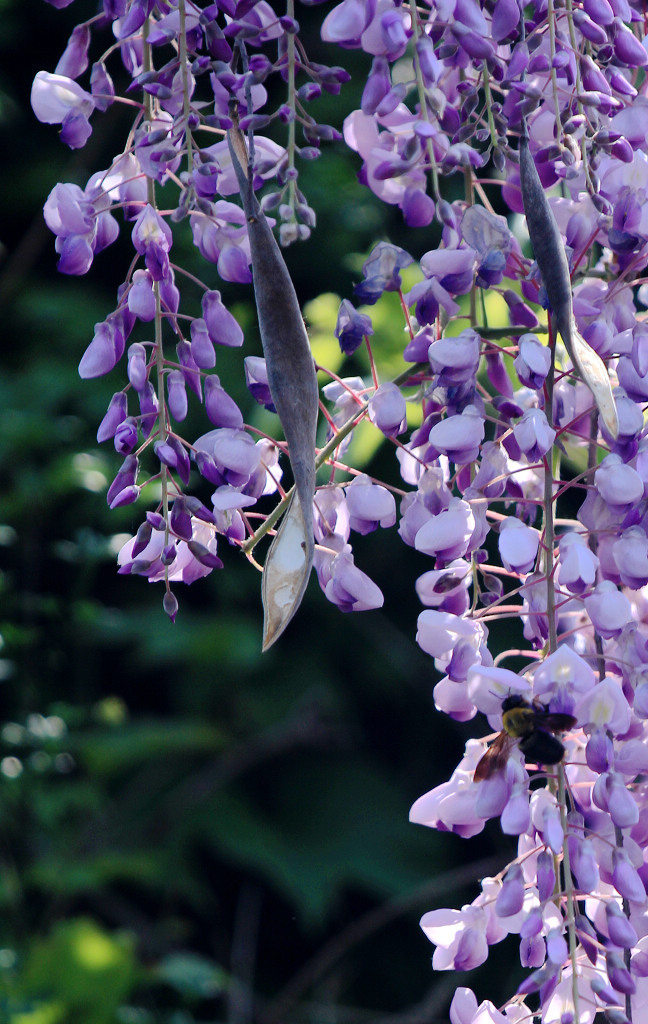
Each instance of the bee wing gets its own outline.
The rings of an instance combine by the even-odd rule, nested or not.
[[[486,751],[476,766],[473,778],[475,782],[480,782],[488,778],[495,772],[505,767],[510,751],[516,740],[504,731],[498,734],[496,738]]]
[[[539,712],[535,718],[535,722],[538,727],[543,728],[552,732],[564,732],[573,728],[576,723],[576,719],[571,715],[565,713],[555,712]]]
[[[606,365],[598,354],[585,340],[579,333],[572,319],[570,331],[561,332],[565,344],[572,362],[594,397],[597,407],[607,431],[615,440],[618,436],[619,428],[617,409]]]

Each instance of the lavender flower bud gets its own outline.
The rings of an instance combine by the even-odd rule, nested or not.
[[[535,390],[541,389],[549,371],[551,363],[551,354],[548,348],[542,344],[534,334],[525,334],[519,338],[519,352],[513,364],[521,383]]]
[[[525,574],[530,571],[535,563],[538,550],[540,537],[538,531],[531,528],[516,518],[508,518],[501,523],[498,541],[499,550],[503,565],[510,571]]]
[[[633,795],[626,787],[623,776],[616,772],[609,772],[607,776],[607,800],[610,816],[615,826],[619,828],[630,828],[638,823],[639,817],[639,809]]]
[[[611,984],[616,991],[626,994],[633,994],[636,990],[636,985],[630,973],[626,967],[620,954],[612,950],[608,950],[606,954],[606,967],[608,976]]]
[[[584,604],[591,621],[600,636],[606,639],[619,635],[626,624],[632,620],[632,608],[629,600],[610,580],[604,580],[596,586],[592,594],[585,598]]]
[[[545,841],[554,855],[558,856],[562,850],[564,838],[564,834],[561,823],[559,810],[556,805],[548,805],[543,812],[543,837]]]
[[[556,966],[562,966],[568,957],[568,947],[564,936],[558,928],[553,928],[549,930],[546,940],[548,960]]]
[[[243,416],[237,404],[227,393],[220,384],[219,378],[215,375],[205,378],[205,409],[212,424],[217,427],[227,427],[238,429],[243,427]]]
[[[598,957],[598,948],[599,944],[598,937],[591,923],[587,917],[580,914],[576,916],[575,923],[579,940],[584,951],[592,964],[596,964]]]
[[[183,421],[186,417],[188,410],[187,396],[185,386],[185,380],[182,372],[177,370],[172,370],[167,376],[168,403],[169,411],[174,419],[178,422]]]
[[[521,937],[520,944],[520,962],[523,967],[532,968],[538,968],[542,966],[545,961],[546,951],[546,945],[544,939],[539,935],[534,935],[527,938]]]
[[[79,375],[84,379],[94,378],[105,374],[112,370],[124,352],[125,344],[125,339],[115,317],[95,325],[95,333],[92,341],[86,350],[79,364]]]
[[[257,357],[251,356],[244,359],[245,378],[248,389],[255,400],[271,412],[276,412],[269,389],[266,361],[263,357]]]
[[[387,436],[395,436],[403,432],[406,428],[406,402],[399,388],[390,381],[379,386],[369,402],[369,419]]]
[[[88,50],[90,42],[90,28],[86,25],[77,25],[71,35],[65,50],[56,66],[55,73],[60,76],[64,76],[74,80],[81,76],[88,66]]]
[[[176,596],[170,591],[166,591],[163,600],[163,607],[165,612],[174,624],[178,610],[178,602]]]
[[[504,834],[513,835],[520,835],[528,829],[530,821],[530,815],[527,782],[516,783],[513,789],[511,795],[501,816],[501,826]]]
[[[492,28],[493,37],[496,42],[501,43],[517,32],[519,25],[519,8],[517,0],[500,0],[493,9]]]
[[[128,294],[128,308],[130,312],[144,322],[150,322],[155,318],[156,304],[151,277],[148,271],[136,270],[133,276],[133,281]]]
[[[631,1022],[624,1012],[617,1007],[612,1006],[605,1009],[605,1018],[608,1024],[631,1024]],[[592,988],[594,991],[594,987],[592,984]]]
[[[631,902],[644,903],[646,896],[646,891],[640,876],[635,867],[631,864],[625,851],[615,848],[612,854],[612,882],[620,895]]]
[[[139,466],[137,457],[133,455],[129,455],[125,458],[120,470],[111,484],[107,493],[107,499],[109,505],[117,494],[123,489],[134,484],[137,478]]]
[[[124,391],[114,394],[111,400],[107,411],[99,426],[97,433],[97,441],[100,443],[110,438],[114,437],[116,431],[119,426],[127,417],[127,395]]]
[[[174,534],[178,537],[185,540],[190,541],[192,537],[192,522],[191,517],[186,508],[185,501],[182,496],[177,496],[173,503],[170,514],[170,527]]]
[[[347,299],[341,302],[334,334],[339,342],[341,351],[350,356],[362,343],[365,336],[371,336],[374,332],[371,319],[368,315],[359,313]]]
[[[533,907],[522,922],[519,933],[522,938],[529,938],[540,935],[543,929],[543,924],[542,911],[540,907]]]
[[[140,554],[146,549],[151,539],[153,528],[149,521],[145,521],[139,526],[131,552],[131,558],[135,559]]]
[[[599,881],[599,871],[594,852],[594,848],[591,840],[583,840],[573,837],[573,853],[571,853],[571,860],[572,868],[577,880],[580,890],[585,893],[593,891],[597,888]]]
[[[134,503],[139,498],[140,490],[138,486],[132,485],[121,490],[113,499],[109,504],[110,510]]]
[[[169,268],[168,253],[172,244],[172,234],[170,229],[159,214],[148,203],[136,220],[131,237],[136,251],[144,256],[147,268],[153,280],[160,281],[168,276]]]
[[[396,246],[389,243],[380,242],[374,248],[369,258],[364,262],[363,269],[364,281],[355,286],[354,290],[361,302],[368,304],[374,304],[384,291],[398,291],[401,286],[400,270],[412,263],[413,259],[408,253]]]
[[[219,291],[211,291],[204,294],[202,301],[203,317],[207,326],[209,337],[214,344],[219,344],[231,347],[240,347],[243,343],[243,332],[234,317],[226,308],[222,302]]]
[[[177,542],[174,540],[163,548],[160,557],[160,559],[163,565],[168,567],[172,565],[176,558],[177,552]]]
[[[185,340],[181,340],[176,347],[178,359],[182,367],[181,373],[185,382],[196,394],[201,401],[202,399],[201,376],[192,354],[191,344]]]
[[[595,473],[594,482],[599,493],[605,502],[613,508],[624,510],[636,504],[643,496],[643,482],[639,474],[631,466],[624,464],[618,455],[610,454],[603,461]]]
[[[443,69],[443,65],[436,56],[433,43],[429,36],[423,35],[417,39],[415,46],[416,53],[423,77],[425,85],[429,88],[435,84]]]
[[[525,412],[520,421],[513,427],[513,434],[521,452],[527,457],[530,462],[538,462],[552,447],[557,433],[549,425],[546,415],[542,409],[530,409]]]
[[[579,533],[572,532],[562,535],[559,542],[560,564],[558,579],[560,584],[572,593],[578,595],[589,589],[594,583],[599,563],[599,559],[586,544],[584,539]]]
[[[552,855],[546,851],[542,851],[538,854],[537,863],[537,882],[539,899],[543,903],[553,896],[556,880],[554,866],[554,861]]]
[[[643,66],[648,62],[648,54],[637,38],[619,17],[615,17],[613,25],[613,43],[615,55],[621,63],[633,68]]]
[[[141,433],[144,439],[149,437],[155,425],[159,408],[158,403],[157,395],[151,382],[147,381],[144,387],[138,394],[141,415],[140,424]]]
[[[625,914],[616,902],[612,900],[607,900],[605,906],[605,910],[608,933],[613,943],[617,946],[624,949],[632,949],[638,943],[638,936],[635,929]]]
[[[588,766],[594,772],[599,775],[608,771],[614,760],[614,749],[612,741],[606,729],[600,727],[593,730],[588,739],[586,747],[586,761]]]
[[[401,204],[401,207],[405,221],[410,227],[424,227],[431,223],[434,217],[435,209],[435,202],[421,189],[408,187],[405,191]]]
[[[195,318],[191,324],[191,353],[195,363],[200,369],[210,369],[214,367],[216,363],[216,356],[213,344],[210,338],[205,320],[202,318]]]
[[[608,2],[608,0],[584,0],[583,9],[588,16],[596,23],[603,26],[608,26],[612,24],[614,20],[614,10]]]
[[[364,88],[361,101],[361,109],[366,114],[374,114],[391,87],[391,82],[388,63],[385,57],[379,56],[373,59],[371,70]]]
[[[116,451],[122,455],[129,455],[137,445],[137,426],[135,421],[132,417],[128,417],[120,423],[115,432],[114,437],[114,446]]]
[[[632,590],[639,590],[648,583],[648,539],[643,529],[638,526],[633,526],[623,531],[620,537],[612,546],[613,558],[622,583]]]
[[[111,78],[107,71],[103,62],[96,62],[92,67],[90,83],[92,96],[94,101],[95,108],[103,112],[113,103],[115,94],[114,86]]]
[[[606,980],[603,976],[594,976],[590,983],[592,991],[600,1002],[604,1004],[606,1003],[614,1005],[619,1001],[618,995],[613,988]],[[606,1010],[606,1020],[610,1019]]]
[[[128,353],[128,377],[134,389],[138,392],[142,390],[147,380],[147,367],[146,350],[142,344],[137,343],[129,346]]]
[[[199,542],[195,541],[189,541],[188,546],[193,556],[203,565],[210,569],[223,568],[223,562],[215,553],[209,550],[206,546]]]
[[[345,490],[347,508],[349,513],[351,529],[364,535],[375,530],[379,525],[385,529],[395,524],[396,518],[396,510],[394,497],[385,487],[372,483],[367,476],[357,476]]]
[[[502,885],[495,902],[495,913],[501,917],[507,917],[518,913],[522,908],[524,900],[524,880],[520,864],[513,864],[508,870],[503,880]]]

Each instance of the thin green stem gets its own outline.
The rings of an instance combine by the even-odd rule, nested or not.
[[[628,992],[625,998],[625,1010],[626,1016],[631,1023],[633,1018],[632,1009],[632,994]],[[617,848],[621,849],[624,845],[624,838],[623,831],[619,826],[615,825],[615,841]],[[631,969],[631,950],[626,947],[623,951],[624,964],[630,974]],[[630,904],[625,895],[622,899],[622,909],[625,916],[629,921],[631,911]]]
[[[503,327],[491,327],[484,325],[476,324],[474,328],[484,339],[496,339],[512,337],[518,337],[529,332],[529,328],[525,326],[515,327],[517,326]],[[545,334],[549,331],[545,325],[538,325],[533,328],[533,333],[538,334]]]
[[[484,93],[487,118],[491,142],[494,147],[497,147],[498,141],[497,133],[492,111],[492,98],[490,86],[490,79],[486,60],[482,65],[482,69]]]
[[[554,582],[554,556],[555,536],[553,484],[554,480],[554,471],[557,467],[554,463],[554,452],[559,459],[558,449],[552,449],[544,459],[543,518],[544,546],[544,573],[546,581],[546,593],[548,625],[548,654],[554,653],[557,648],[557,635]],[[555,340],[550,336],[551,363],[546,382],[546,403],[545,412],[549,425],[553,426],[553,395],[555,364]]]
[[[419,117],[431,125],[428,109],[426,90],[421,67],[416,50],[414,48],[413,59],[419,103]],[[441,199],[438,170],[431,137],[426,138],[425,147],[429,163],[430,172],[432,177],[432,188],[434,197],[437,202]],[[423,33],[415,0],[410,0],[410,6],[412,21],[412,27],[415,41],[419,39]]]
[[[465,199],[468,206],[474,205],[474,194],[472,168],[466,167],[464,170],[464,179]],[[474,329],[477,318],[477,288],[474,278],[473,283],[471,288],[469,297],[470,307],[470,324]]]
[[[162,330],[163,319],[159,281],[154,281],[155,313],[154,323],[155,341],[155,361],[156,367],[160,429],[158,435],[165,441],[169,433],[169,422],[164,390],[164,360]],[[165,547],[169,540],[169,508],[168,471],[164,466],[160,475],[163,515],[165,522]],[[152,69],[152,49],[146,40],[148,35],[149,19],[144,24],[143,66],[145,71],[149,73]],[[151,124],[154,116],[154,98],[145,91],[144,97],[145,119]],[[147,200],[153,209],[157,209],[155,186],[155,180],[151,177],[147,177]],[[168,568],[165,566],[165,584],[168,590]]]
[[[554,479],[560,479],[560,450],[554,447],[544,461],[544,534],[545,544],[544,567],[546,582],[548,626],[548,653],[552,655],[557,649],[557,635],[554,578],[555,512],[553,487]],[[566,918],[569,952],[572,970],[572,993],[574,1020],[580,1021],[577,965],[578,942],[575,921],[575,899],[568,844],[568,813],[565,768],[561,762],[558,766],[558,790],[557,797],[563,835],[563,852],[562,867],[567,910]],[[546,383],[546,403],[545,412],[549,425],[553,427],[553,400],[555,365],[555,333],[550,329],[550,345],[551,361]]]
[[[569,953],[572,971],[572,983],[573,1017],[574,1021],[580,1021],[578,978],[578,943],[575,920],[575,909],[576,901],[570,863],[568,839],[567,801],[565,767],[561,762],[558,767],[558,802],[561,818],[561,825],[563,832],[563,878],[567,909],[567,926]]]
[[[560,108],[557,79],[557,74],[555,66],[556,48],[556,40],[555,19],[554,0],[548,0],[547,20],[549,29],[550,45],[551,68],[550,73],[552,88],[554,111],[556,122],[556,141],[560,144],[562,135],[562,127],[559,114]]]
[[[566,0],[566,8],[570,41],[571,46],[574,54],[576,69],[576,89],[579,94],[582,92],[582,85],[581,72],[579,58],[579,53],[573,17],[573,9],[572,0]],[[586,133],[584,133],[581,142],[581,155],[583,164],[583,168],[588,189],[591,195],[595,190],[591,178],[586,143]],[[578,99],[578,109],[581,116],[584,112],[583,104]]]
[[[295,37],[294,33],[287,33],[288,84],[288,105],[293,114],[288,126],[288,133],[287,148],[289,167],[291,171],[295,171],[296,141],[296,108],[297,104],[296,93],[296,70],[295,47]],[[289,205],[294,212],[297,200],[296,191],[296,177],[293,173],[288,178]],[[286,9],[288,18],[294,19],[294,0],[287,0]]]
[[[179,0],[179,20],[180,24],[179,39],[179,57],[183,88],[183,114],[187,160],[187,172],[190,180],[192,175],[193,165],[193,141],[189,121],[191,109],[190,102],[186,26],[186,0]]]

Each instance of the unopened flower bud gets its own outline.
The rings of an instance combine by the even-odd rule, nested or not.
[[[507,917],[518,913],[522,908],[524,900],[524,880],[520,864],[514,863],[508,870],[503,880],[502,885],[495,902],[495,913],[501,917]]]

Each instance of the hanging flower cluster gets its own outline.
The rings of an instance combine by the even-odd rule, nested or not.
[[[354,562],[352,535],[396,526],[404,543],[421,553],[417,641],[441,674],[433,696],[438,709],[463,722],[481,712],[500,735],[490,767],[483,768],[485,742],[472,739],[451,780],[414,803],[412,821],[471,837],[493,816],[518,840],[518,856],[466,908],[426,913],[421,926],[435,945],[434,968],[466,970],[485,962],[490,945],[516,933],[527,978],[503,1011],[458,988],[451,1010],[452,1024],[530,1020],[587,1024],[601,1011],[614,1023],[635,1019],[648,1000],[647,796],[648,733],[648,448],[643,421],[648,395],[648,288],[641,274],[648,261],[648,55],[644,6],[624,0],[428,0],[420,6],[384,0],[344,0],[323,16],[322,39],[373,57],[361,104],[341,125],[345,142],[361,157],[360,182],[401,212],[412,230],[438,221],[441,243],[416,262],[408,252],[383,240],[371,252],[352,300],[342,300],[335,333],[343,353],[369,349],[372,379],[333,376],[320,393],[327,430],[314,464],[330,467],[313,500],[314,565],[325,596],[347,612],[380,607],[380,589]],[[348,76],[343,68],[312,63],[301,44],[292,0],[281,16],[264,0],[223,0],[204,6],[185,0],[103,0],[103,14],[77,27],[54,73],[37,74],[31,99],[38,119],[61,126],[61,138],[72,149],[85,145],[100,112],[116,101],[131,105],[135,118],[124,151],[85,185],[58,184],[44,206],[64,274],[84,274],[127,223],[136,254],[116,301],[80,361],[81,377],[96,377],[125,364],[127,381],[110,402],[97,439],[112,442],[125,461],[107,493],[112,508],[137,501],[143,484],[159,479],[161,500],[119,555],[120,570],[165,582],[167,613],[177,615],[171,582],[191,582],[219,567],[218,536],[249,553],[289,505],[278,460],[286,447],[254,433],[214,372],[218,346],[241,347],[244,334],[217,290],[205,286],[200,310],[184,309],[180,268],[172,263],[174,236],[188,224],[195,245],[224,281],[255,282],[258,309],[263,270],[251,251],[247,224],[276,213],[283,245],[308,236],[316,217],[298,186],[297,158],[315,159],[321,142],[340,135],[308,114],[308,103],[325,91],[336,94]],[[387,292],[399,293],[406,321],[402,374],[382,380],[370,309]],[[373,423],[395,450],[400,480],[376,481],[345,462],[352,431],[363,419]],[[246,133],[253,188],[271,187],[250,217],[233,198],[242,188],[243,161],[233,162],[233,132]],[[249,354],[243,371],[252,396],[273,409],[273,366]],[[188,410],[188,392],[204,404],[211,430],[189,441],[178,432]],[[509,619],[517,633],[511,649],[494,656],[489,649],[489,623]],[[92,65],[87,85],[91,32],[110,24],[117,42]],[[506,213],[526,214],[536,263],[529,258]],[[132,80],[126,97],[115,96],[108,60],[120,60]],[[155,189],[173,182],[178,205],[161,212]],[[463,200],[444,198],[447,177],[460,174],[466,187]],[[270,109],[266,85],[273,76],[285,83],[285,99]],[[278,493],[277,511],[259,522],[257,499]],[[271,121],[286,127],[285,148],[261,135]],[[209,504],[187,492],[201,478],[214,488]],[[402,272],[419,273],[404,290]],[[299,402],[299,378],[288,380]]]

